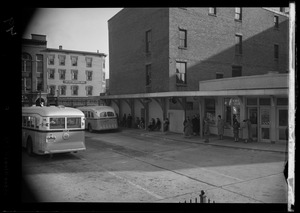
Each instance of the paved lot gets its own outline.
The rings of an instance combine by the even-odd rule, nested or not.
[[[208,198],[218,203],[287,203],[287,187],[282,172],[285,155],[283,151],[264,151],[256,149],[237,148],[213,145],[213,139],[210,145],[186,140],[177,135],[168,137],[162,135],[132,130],[124,130],[120,132],[86,133],[86,142],[87,150],[76,154],[57,154],[51,158],[44,156],[28,157],[24,151],[22,155],[24,176],[31,185],[34,192],[41,201],[53,202],[178,202],[198,198],[201,190],[205,191]]]

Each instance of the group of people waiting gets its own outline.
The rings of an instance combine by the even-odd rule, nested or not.
[[[245,143],[252,141],[252,133],[251,128],[252,130],[251,124],[252,126],[250,119],[245,119],[242,124],[241,126],[237,119],[235,115],[233,117],[233,123],[231,127],[233,131],[234,139],[235,143],[239,141],[239,132],[240,130],[244,130],[243,134],[243,138]],[[192,122],[189,117],[186,118],[183,123],[184,129],[184,137],[190,138],[192,134],[195,135],[199,135],[200,131],[200,118],[196,116],[196,120],[194,115]],[[209,127],[211,122],[209,118],[206,116],[203,120],[203,130],[204,142],[208,143],[209,141],[210,133],[210,129]],[[222,118],[221,115],[218,115],[217,125],[219,140],[223,140],[225,122]]]
[[[239,131],[243,129],[243,138],[245,143],[253,141],[252,137],[251,124],[252,126],[250,119],[245,119],[241,125],[237,119],[235,115],[233,115],[233,122],[231,127],[233,131],[234,141],[239,143]],[[189,116],[184,120],[183,125],[184,137],[190,138],[193,134],[195,136],[200,135],[200,115],[196,113],[191,120]],[[119,123],[120,126],[130,128],[132,127],[141,129],[145,129],[145,121],[143,117],[140,120],[138,116],[135,122],[132,121],[133,119],[130,113],[126,116],[125,112],[122,119]],[[209,142],[210,133],[210,129],[209,127],[211,122],[207,115],[203,120],[203,130],[204,142]],[[162,127],[162,123],[160,119],[156,117],[156,121],[153,117],[147,126],[147,130],[152,131],[160,131]],[[222,115],[218,115],[217,126],[219,140],[223,140],[224,131],[225,123],[221,116]],[[170,119],[166,118],[163,123],[163,131],[166,132],[169,130],[169,120]]]

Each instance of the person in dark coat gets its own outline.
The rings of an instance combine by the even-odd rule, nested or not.
[[[187,117],[187,120],[186,118],[183,124],[184,126],[184,136],[186,137],[190,137],[192,135],[193,131],[193,130],[192,122],[189,117]]]
[[[122,124],[120,124],[124,127],[126,127],[126,123],[127,119],[126,113],[124,113],[122,120]]]
[[[156,119],[152,118],[148,126],[148,130],[151,131],[153,131],[155,126],[155,120]]]
[[[154,129],[155,130],[156,130],[160,131],[161,127],[161,122],[159,118],[157,118],[156,123]]]
[[[221,140],[223,140],[224,131],[224,127],[225,123],[223,119],[222,120],[221,115],[218,116],[218,121],[217,125],[219,138]]]
[[[198,121],[196,115],[194,115],[192,121],[193,131],[193,135],[197,135],[197,125]]]
[[[167,132],[169,129],[169,120],[167,117],[164,121],[163,128],[164,128],[164,132]]]
[[[235,142],[238,142],[239,140],[239,135],[240,125],[238,121],[236,120],[238,119],[233,119],[233,126],[232,124],[234,137]]]
[[[127,119],[127,127],[130,128],[131,128],[132,124],[132,117],[130,113],[129,112]]]
[[[203,128],[203,132],[204,138],[205,139],[204,142],[208,143],[209,141],[210,132],[209,125],[209,118],[205,117],[207,118],[204,118],[203,122],[204,122]]]

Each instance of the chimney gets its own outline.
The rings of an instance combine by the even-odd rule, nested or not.
[[[59,50],[62,50],[62,45],[60,45],[59,48]]]

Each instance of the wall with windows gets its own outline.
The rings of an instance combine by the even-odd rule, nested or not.
[[[168,66],[169,61],[168,56],[169,33],[168,32],[169,27],[168,8],[126,8],[122,10],[108,21],[109,36],[110,68],[110,94],[129,94],[149,92],[159,92],[168,90]],[[146,85],[146,68],[147,66],[149,71],[149,65],[150,67],[151,84]]]
[[[59,90],[59,97],[78,97],[99,96],[99,94],[103,92],[105,81],[103,78],[105,58],[104,56],[97,56],[93,55],[76,53],[60,50],[62,51],[55,51],[51,49],[48,49],[48,53],[46,54],[47,68],[47,77],[48,91],[51,96],[57,96]]]
[[[169,86],[170,91],[193,90],[198,90],[198,84],[199,80],[204,80],[215,79],[221,75],[225,78],[230,77],[265,74],[269,71],[276,71],[285,73],[288,69],[288,17],[281,13],[277,13],[261,8],[218,8],[171,8],[169,13],[170,19],[170,80]],[[178,71],[178,62],[186,63],[186,74],[184,84],[178,81],[178,77],[182,78],[182,71]],[[275,16],[278,22],[275,24]],[[185,36],[185,41],[182,40]]]

